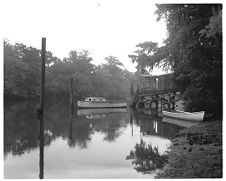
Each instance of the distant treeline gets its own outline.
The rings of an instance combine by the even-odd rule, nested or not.
[[[109,98],[124,98],[130,95],[130,80],[132,75],[116,57],[110,56],[105,58],[105,62],[97,66],[91,63],[93,59],[92,58],[87,50],[78,51],[74,50],[69,52],[69,57],[67,57],[62,60],[54,56],[51,52],[47,51],[46,56],[46,80],[45,91],[47,96],[57,96],[64,97],[69,96],[69,78],[73,76],[74,82],[74,93],[75,97],[79,98],[87,96],[103,96]],[[4,97],[20,97],[24,98],[37,97],[40,92],[40,78],[41,56],[41,50],[33,47],[22,44],[15,43],[14,45],[5,40],[4,41]]]

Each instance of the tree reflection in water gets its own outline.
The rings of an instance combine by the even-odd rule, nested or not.
[[[163,167],[165,162],[166,162],[167,156],[166,154],[160,155],[158,149],[158,147],[152,147],[152,145],[150,144],[146,145],[146,143],[141,139],[140,143],[137,143],[134,148],[135,148],[135,150],[131,150],[129,155],[125,158],[128,160],[129,159],[133,159],[132,164],[136,166],[133,168],[139,172],[143,172],[141,173],[146,174],[150,173],[155,170],[160,169]]]

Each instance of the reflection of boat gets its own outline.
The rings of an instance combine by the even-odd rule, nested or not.
[[[120,103],[107,101],[105,98],[101,97],[88,97],[84,100],[86,101],[77,101],[77,106],[80,108],[114,108],[127,107],[127,103]]]
[[[78,116],[83,115],[92,115],[112,113],[122,113],[127,112],[127,109],[125,108],[106,108],[102,109],[101,108],[97,109],[79,109],[77,110],[77,114]]]
[[[168,117],[163,117],[162,122],[164,122],[176,125],[183,127],[186,127],[187,128],[191,126],[199,124],[199,122],[195,121],[190,121],[186,120],[176,119]]]
[[[205,112],[204,111],[198,112],[186,112],[182,111],[172,112],[162,111],[163,116],[168,117],[179,119],[187,120],[192,121],[202,121],[204,117]]]
[[[95,115],[86,115],[86,118],[91,119],[100,119],[105,118],[105,114],[97,114]]]

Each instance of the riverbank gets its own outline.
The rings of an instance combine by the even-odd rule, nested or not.
[[[222,121],[212,121],[210,122],[203,122],[198,125],[183,130],[178,133],[171,139],[172,143],[169,149],[167,162],[161,172],[159,172],[156,178],[222,178],[222,125]]]

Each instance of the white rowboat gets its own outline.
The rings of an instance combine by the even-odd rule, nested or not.
[[[163,116],[172,118],[179,119],[194,121],[203,121],[204,116],[205,112],[206,111],[195,112],[191,112],[193,113],[189,112],[180,111],[174,112],[162,111]]]

